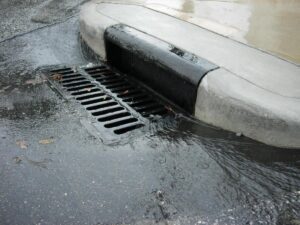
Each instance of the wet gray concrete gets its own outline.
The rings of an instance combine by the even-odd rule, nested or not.
[[[297,43],[300,38],[299,26],[300,16],[300,2],[297,0],[209,0],[98,0],[98,2],[103,2],[140,4],[152,9],[186,21],[246,44],[263,50],[298,64],[300,63],[300,47]]]
[[[49,88],[48,84],[36,73],[37,67],[55,64],[84,64],[88,63],[81,53],[78,41],[78,19],[76,15],[65,21],[68,15],[57,20],[58,24],[42,28],[29,33],[0,43],[0,224],[171,224],[299,224],[300,214],[300,152],[296,150],[277,149],[201,124],[180,116],[174,119],[168,118],[144,128],[120,143],[105,144],[84,126],[86,115],[74,102],[64,100]],[[12,30],[5,37],[11,37],[21,32]],[[26,33],[35,26],[28,22],[28,27],[22,31]],[[21,19],[16,16],[12,26],[17,26]],[[36,9],[35,16],[40,12]]]

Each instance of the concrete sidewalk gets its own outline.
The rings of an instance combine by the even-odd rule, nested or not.
[[[208,31],[192,24],[138,5],[124,4],[115,4],[91,2],[85,5],[82,9],[80,19],[80,31],[82,39],[94,52],[105,60],[106,56],[104,41],[104,33],[107,28],[116,24],[124,24],[175,46],[181,49],[196,55],[220,67],[220,69],[209,73],[202,80],[199,86],[197,99],[195,103],[194,116],[203,121],[224,129],[243,134],[249,137],[274,146],[293,148],[300,147],[300,68],[296,65],[248,46]]]

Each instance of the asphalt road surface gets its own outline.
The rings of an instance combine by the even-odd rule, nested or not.
[[[39,67],[58,64],[83,65],[92,61],[81,53],[80,44],[78,40],[78,11],[82,1],[40,1],[13,1],[1,0],[0,5],[0,171],[0,224],[104,224],[265,224],[299,224],[300,214],[300,152],[296,150],[278,149],[269,147],[241,136],[214,128],[179,115],[174,118],[164,118],[133,133],[124,139],[109,143],[103,142],[101,135],[95,133],[86,126],[87,115],[75,102],[65,100],[50,88],[48,83],[40,76]]]

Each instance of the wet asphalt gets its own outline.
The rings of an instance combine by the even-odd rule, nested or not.
[[[0,3],[1,31],[0,54],[0,224],[179,224],[299,224],[300,214],[300,152],[296,150],[276,149],[230,133],[196,122],[181,115],[171,118],[162,119],[143,128],[120,140],[108,143],[87,126],[87,115],[75,102],[65,100],[50,88],[48,84],[38,73],[40,67],[57,64],[82,65],[89,63],[89,59],[81,53],[80,44],[78,40],[78,9],[80,1],[4,1]]]

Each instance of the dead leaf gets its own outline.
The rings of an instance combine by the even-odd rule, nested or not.
[[[44,145],[53,143],[55,141],[52,139],[43,139],[39,141],[39,144],[44,144]]]
[[[107,99],[107,95],[103,95],[105,96],[101,97],[105,100]]]
[[[57,73],[52,75],[52,79],[55,80],[60,81],[62,79],[62,75]]]
[[[28,145],[26,141],[22,140],[17,140],[16,143],[21,149],[27,149]]]
[[[123,93],[124,94],[126,94],[130,91],[127,90],[126,89]]]
[[[83,90],[90,92],[92,88],[86,88]]]

